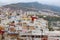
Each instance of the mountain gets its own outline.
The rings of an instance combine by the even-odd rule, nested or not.
[[[45,9],[50,10],[56,12],[60,12],[60,7],[47,5],[38,3],[39,2],[30,2],[28,3],[21,3],[11,4],[3,6],[4,7],[8,7],[16,9],[20,9],[21,8],[25,9],[30,8],[34,8],[40,10]]]

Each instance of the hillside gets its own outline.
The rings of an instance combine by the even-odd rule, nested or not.
[[[56,12],[60,12],[60,7],[52,6],[41,4],[37,2],[31,2],[29,3],[21,3],[11,4],[3,6],[4,7],[8,7],[16,9],[20,9],[20,8],[24,9],[29,8],[34,8],[40,10],[45,9],[50,10]]]

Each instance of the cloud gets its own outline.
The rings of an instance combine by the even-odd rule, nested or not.
[[[45,4],[53,5],[60,6],[60,0],[39,0],[41,1],[37,0],[39,2]]]

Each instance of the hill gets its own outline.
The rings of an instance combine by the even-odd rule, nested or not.
[[[8,7],[16,9],[20,9],[20,8],[24,9],[29,8],[34,8],[40,10],[46,9],[49,10],[56,12],[60,12],[60,7],[47,5],[38,3],[39,2],[30,2],[28,3],[21,3],[11,4],[3,6],[4,7]]]

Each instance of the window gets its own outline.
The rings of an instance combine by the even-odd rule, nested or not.
[[[38,26],[35,27],[38,28]]]

